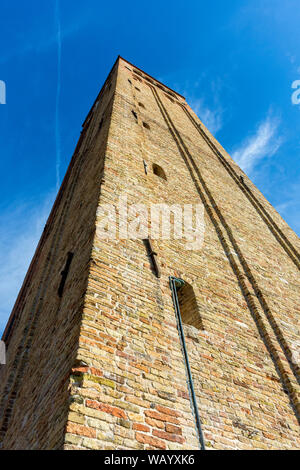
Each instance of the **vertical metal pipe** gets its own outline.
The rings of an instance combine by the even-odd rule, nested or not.
[[[196,425],[198,433],[199,441],[201,450],[205,450],[205,446],[200,417],[194,389],[193,381],[188,356],[183,328],[180,311],[176,287],[176,283],[184,283],[183,279],[179,279],[171,276],[169,278],[171,292],[176,315],[177,321],[178,330],[182,346],[184,357],[188,378],[188,384],[195,417]]]

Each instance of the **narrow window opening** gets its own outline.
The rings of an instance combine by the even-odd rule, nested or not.
[[[168,90],[166,90],[167,93],[173,97],[177,99],[177,96],[175,94]]]
[[[148,124],[145,122],[143,122],[143,125],[145,128],[150,130],[150,128],[149,124]]]
[[[138,117],[137,113],[133,110],[132,109],[132,113],[136,120],[138,119]]]
[[[185,282],[183,285],[176,286],[177,295],[178,299],[181,316],[182,322],[187,325],[193,326],[197,328],[202,330],[204,329],[198,306],[193,287],[189,284]]]
[[[151,79],[147,77],[144,77],[144,79],[151,83],[151,84],[156,85],[156,82],[155,82]]]
[[[153,173],[159,177],[165,180],[166,182],[167,180],[167,178],[165,173],[163,169],[163,168],[156,164],[153,164],[152,169],[153,167]]]
[[[66,263],[63,271],[61,271],[61,279],[60,284],[58,290],[58,296],[61,297],[62,297],[63,292],[65,284],[69,271],[72,260],[74,255],[72,252],[68,252],[67,257]]]
[[[157,258],[158,253],[154,250],[152,240],[149,238],[145,239],[143,241],[146,247],[149,258],[150,257],[152,265],[153,272],[154,272],[157,278],[159,278],[161,277],[161,273],[159,265]]]
[[[136,90],[140,92],[141,90],[137,87],[135,87]]]
[[[133,71],[127,66],[124,67],[130,71]]]
[[[174,101],[170,96],[166,94],[166,96],[173,104],[174,102]]]
[[[101,120],[99,124],[99,131],[102,127],[103,123],[103,118],[101,118]]]
[[[140,102],[138,104],[141,108],[145,108],[144,104]]]
[[[128,81],[132,86],[132,83],[130,79],[128,79]]]

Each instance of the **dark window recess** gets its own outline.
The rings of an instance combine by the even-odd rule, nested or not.
[[[149,78],[145,76],[144,79],[151,83],[151,84],[156,85],[156,82]]]
[[[138,119],[138,117],[137,113],[133,110],[132,109],[132,113],[136,120]]]
[[[176,285],[177,294],[180,310],[182,321],[184,324],[193,326],[199,329],[204,330],[203,325],[194,291],[193,287],[189,284],[185,282],[183,285]]]
[[[153,173],[166,181],[167,181],[167,178],[165,173],[163,169],[163,168],[156,164],[153,164],[152,169],[153,167]]]
[[[125,68],[129,70],[130,71],[132,70],[128,67],[126,65]]]
[[[145,122],[143,122],[143,125],[145,128],[150,130],[150,128],[149,124],[148,124]]]
[[[101,120],[99,124],[99,131],[102,127],[103,123],[103,118],[101,118]]]
[[[167,93],[177,99],[177,96],[173,93],[167,90],[166,91]]]
[[[135,87],[136,90],[140,92],[141,90],[137,87]]]
[[[159,278],[161,277],[161,273],[159,265],[157,258],[157,252],[154,251],[151,239],[149,238],[143,240],[147,250],[148,256],[150,257],[152,264],[152,268],[157,278]]]
[[[132,83],[130,79],[128,79],[128,81],[132,86]]]
[[[140,102],[139,101],[138,105],[143,108],[145,108],[144,104]]]
[[[109,91],[111,88],[111,84],[109,84],[108,89]]]
[[[63,292],[65,284],[69,271],[70,267],[74,254],[75,253],[69,252],[68,251],[66,263],[63,271],[61,271],[61,279],[60,284],[58,290],[58,296],[61,297],[62,297]]]
[[[164,95],[173,103],[174,103],[174,100],[168,95]]]

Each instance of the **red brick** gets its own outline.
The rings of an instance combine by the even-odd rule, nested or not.
[[[164,414],[170,415],[176,417],[180,416],[180,414],[176,411],[165,407],[160,405],[156,405],[156,410]]]
[[[146,410],[145,413],[146,416],[152,418],[156,419],[161,421],[168,422],[175,424],[180,424],[178,419],[168,415],[159,413],[153,410]]]
[[[163,450],[166,449],[166,444],[160,440],[148,435],[139,433],[137,432],[135,435],[136,440],[141,443],[148,444],[156,448],[163,449]]]
[[[92,428],[70,422],[67,423],[66,432],[70,433],[84,436],[94,438],[96,437],[96,430]]]
[[[103,376],[103,372],[100,370],[93,367],[91,367],[90,370],[92,375],[99,376]]]
[[[147,426],[143,424],[137,423],[133,423],[132,429],[135,430],[145,432],[149,432],[150,430],[149,426]]]
[[[182,429],[179,427],[167,423],[165,428],[167,432],[174,434],[177,434],[182,435]]]
[[[184,441],[185,440],[181,437],[177,435],[172,434],[164,431],[157,430],[153,430],[152,433],[153,435],[162,439],[163,439],[174,442],[183,443]]]
[[[149,418],[147,417],[145,420],[147,424],[148,424],[152,427],[162,429],[166,428],[165,427],[165,425],[163,421],[160,421],[155,419]]]
[[[121,409],[107,404],[101,403],[91,400],[86,400],[86,405],[91,408],[97,409],[104,412],[108,413],[116,417],[121,418],[127,419],[126,413]]]

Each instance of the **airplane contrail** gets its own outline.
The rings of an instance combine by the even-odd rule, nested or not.
[[[56,151],[56,190],[58,191],[60,184],[60,175],[61,153],[60,128],[59,113],[59,108],[61,85],[61,34],[60,13],[60,9],[59,0],[56,0],[55,11],[55,17],[57,40],[57,79],[56,100],[55,123],[55,129]]]

